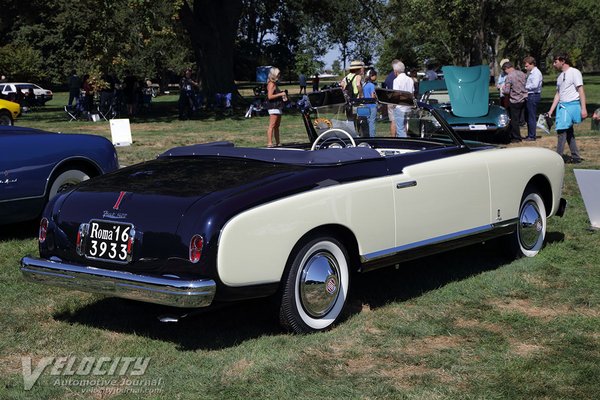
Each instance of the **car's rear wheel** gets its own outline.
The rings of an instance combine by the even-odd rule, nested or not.
[[[325,330],[341,319],[345,311],[350,283],[349,262],[348,253],[343,244],[333,237],[323,236],[303,242],[292,255],[283,280],[283,288],[281,296],[280,317],[281,325],[288,330],[298,333],[306,333]]]
[[[0,111],[0,125],[12,126],[13,125],[13,121],[11,117],[10,113],[9,113],[5,111]]]
[[[77,169],[69,169],[62,172],[53,180],[48,193],[48,199],[50,199],[59,193],[66,190],[70,187],[90,178],[90,176],[85,172],[81,170]]]
[[[544,244],[546,233],[547,219],[545,206],[542,198],[538,192],[534,189],[528,189],[523,196],[520,205],[517,228],[511,236],[507,238],[509,254],[513,257],[532,257],[538,254]]]

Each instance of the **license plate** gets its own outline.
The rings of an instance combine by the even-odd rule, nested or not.
[[[89,230],[86,237],[85,254],[86,258],[105,260],[120,263],[126,263],[131,260],[132,252],[132,241],[130,239],[134,233],[133,225],[99,220],[92,220],[89,224]]]
[[[471,124],[470,126],[469,124],[469,129],[472,130],[486,130],[487,128],[488,127],[484,124]]]

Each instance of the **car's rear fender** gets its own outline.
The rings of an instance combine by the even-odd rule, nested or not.
[[[219,238],[217,257],[217,268],[219,280],[226,285],[235,287],[279,282],[294,248],[302,238],[324,229],[332,229],[351,241],[346,243],[358,249],[355,253],[363,254],[393,247],[395,242],[395,230],[394,205],[392,183],[389,177],[381,177],[345,184],[340,184],[306,192],[261,205],[240,213],[227,222],[221,231]]]

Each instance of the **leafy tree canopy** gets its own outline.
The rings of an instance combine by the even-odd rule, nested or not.
[[[507,57],[519,63],[525,55],[532,55],[543,65],[555,51],[568,51],[579,67],[589,70],[600,67],[600,8],[595,0],[249,0],[171,0],[161,1],[139,0],[31,0],[27,2],[4,0],[0,17],[0,73],[19,79],[63,83],[70,70],[112,72],[120,76],[128,69],[141,78],[167,78],[190,66],[198,69],[208,94],[234,90],[234,80],[254,80],[256,66],[276,64],[287,78],[294,79],[299,72],[310,74],[323,68],[323,56],[331,49],[339,49],[341,56],[336,68],[343,72],[351,60],[358,59],[368,64],[378,62],[377,68],[384,74],[393,58],[402,59],[408,67],[423,68],[427,61],[439,64],[472,65],[486,63],[497,65],[497,59]]]

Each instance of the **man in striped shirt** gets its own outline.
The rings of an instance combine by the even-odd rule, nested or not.
[[[503,63],[502,67],[503,71],[507,74],[503,89],[504,96],[509,96],[509,107],[511,122],[511,142],[521,142],[520,127],[519,125],[521,112],[524,108],[527,97],[527,90],[525,89],[526,77],[522,71],[515,69],[512,63],[510,61]]]

